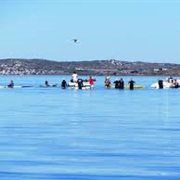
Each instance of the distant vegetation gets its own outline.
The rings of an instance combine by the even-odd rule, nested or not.
[[[67,75],[71,74],[75,71],[80,75],[135,75],[139,75],[143,76],[144,75],[149,76],[153,75],[176,76],[180,76],[180,64],[164,63],[152,63],[137,61],[139,62],[132,62],[116,60],[104,60],[82,61],[60,62],[41,59],[0,59],[0,74],[3,75]]]

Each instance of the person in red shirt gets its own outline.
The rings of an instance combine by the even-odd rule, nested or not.
[[[94,80],[92,76],[90,76],[89,79],[90,88],[93,89],[94,87]]]

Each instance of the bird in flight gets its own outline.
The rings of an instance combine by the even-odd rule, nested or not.
[[[78,43],[78,39],[73,39],[74,43]]]

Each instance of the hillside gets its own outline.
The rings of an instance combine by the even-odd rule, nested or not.
[[[0,74],[3,75],[68,75],[75,71],[80,75],[148,75],[146,76],[155,75],[161,75],[168,76],[172,75],[179,76],[180,74],[180,64],[164,63],[153,63],[143,62],[137,61],[139,62],[133,62],[114,60],[104,60],[82,61],[60,62],[41,59],[0,59]]]

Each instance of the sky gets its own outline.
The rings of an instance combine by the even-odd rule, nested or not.
[[[98,0],[12,0],[0,0],[0,59],[11,58],[39,58],[58,61],[72,61],[95,60],[104,60],[111,59],[129,61],[160,62],[180,63],[180,1],[175,1],[171,0],[167,1],[157,0],[142,1]],[[77,43],[72,40],[75,38],[79,39]]]

